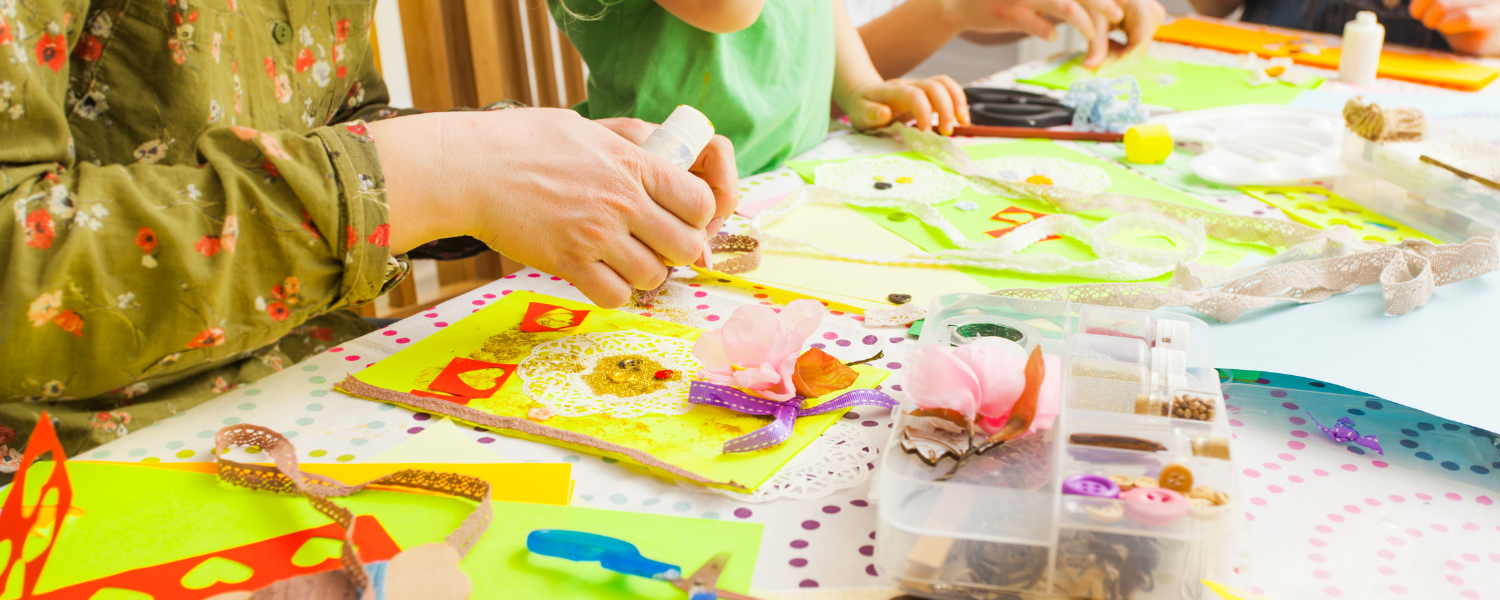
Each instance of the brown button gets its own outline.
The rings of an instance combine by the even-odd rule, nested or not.
[[[1180,464],[1172,464],[1163,468],[1158,478],[1159,486],[1181,493],[1188,493],[1192,490],[1193,476],[1191,472],[1187,467]]]
[[[910,302],[912,298],[909,294],[889,294],[888,299],[892,304],[901,305]]]

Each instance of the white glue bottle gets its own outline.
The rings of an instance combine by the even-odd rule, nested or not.
[[[1339,63],[1339,80],[1345,84],[1364,85],[1370,84],[1375,81],[1382,48],[1385,30],[1377,21],[1375,13],[1369,11],[1360,11],[1354,20],[1347,23],[1344,31]]]
[[[714,136],[714,127],[707,117],[693,107],[686,105],[679,105],[661,125],[651,133],[642,145],[644,150],[684,170],[688,170]],[[705,239],[703,259],[706,269],[712,271],[712,253]]]

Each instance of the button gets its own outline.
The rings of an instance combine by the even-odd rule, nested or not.
[[[1189,493],[1193,488],[1193,474],[1186,466],[1179,464],[1170,464],[1163,468],[1158,479],[1160,487],[1172,490],[1181,493]]]
[[[1120,494],[1120,486],[1107,477],[1089,474],[1078,474],[1067,477],[1063,482],[1062,491],[1066,494],[1107,498],[1117,498]]]
[[[887,300],[896,305],[901,305],[911,301],[911,295],[905,294],[889,294]]]
[[[273,25],[271,33],[274,40],[280,44],[284,44],[290,41],[292,36],[292,31],[290,26],[283,22],[278,22]]]
[[[1117,503],[1112,502],[1105,504],[1085,506],[1084,512],[1087,516],[1095,521],[1103,523],[1113,523],[1122,520],[1124,516],[1124,509]]]
[[[1121,494],[1121,499],[1125,501],[1125,514],[1135,521],[1144,525],[1162,527],[1172,525],[1186,514],[1190,507],[1188,499],[1177,492],[1164,488],[1138,488]]]

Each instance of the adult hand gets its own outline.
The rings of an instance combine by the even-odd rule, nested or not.
[[[955,126],[970,124],[969,108],[961,85],[945,74],[934,77],[916,80],[894,79],[873,83],[854,89],[848,98],[839,104],[845,107],[851,122],[857,129],[866,130],[884,127],[894,121],[916,120],[918,128],[924,132],[932,130],[931,114],[938,113],[939,132],[950,136]]]
[[[723,224],[736,210],[739,197],[739,178],[736,165],[733,144],[724,136],[716,135],[701,153],[689,171],[707,183],[713,192],[716,205],[716,211],[706,230],[707,235],[711,237],[718,234]],[[645,140],[659,125],[633,118],[611,118],[594,121],[639,146],[643,144]]]
[[[980,33],[999,33],[1019,31],[1050,41],[1056,38],[1056,22],[1064,22],[1073,26],[1089,43],[1089,48],[1082,65],[1092,69],[1102,65],[1110,49],[1109,32],[1117,28],[1125,30],[1128,41],[1126,52],[1147,46],[1165,15],[1165,10],[1157,0],[945,0],[948,4],[948,11],[969,31]]]
[[[429,240],[471,234],[510,258],[568,280],[600,307],[619,307],[629,299],[632,289],[655,289],[667,278],[668,266],[686,265],[701,257],[705,231],[715,214],[714,193],[704,181],[649,154],[619,134],[564,109],[515,109],[503,111],[430,113],[369,123],[386,181],[391,227],[391,251],[398,254]]]
[[[1500,0],[1413,0],[1409,7],[1410,16],[1423,22],[1426,27],[1442,33],[1454,50],[1466,54],[1493,57],[1500,56]]]

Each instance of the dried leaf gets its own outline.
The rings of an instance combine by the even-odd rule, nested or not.
[[[930,466],[936,466],[941,459],[950,454],[955,458],[962,457],[969,448],[969,438],[966,434],[936,430],[909,425],[903,429],[901,444],[904,450],[917,456]]]
[[[1013,407],[1007,422],[1003,428],[989,438],[988,443],[992,444],[1017,438],[1028,431],[1036,415],[1040,390],[1045,374],[1045,368],[1040,345],[1033,350],[1025,368],[1026,383],[1019,398]]]
[[[834,357],[817,348],[811,348],[798,358],[793,376],[793,383],[798,393],[806,398],[816,397],[845,389],[851,386],[858,377],[858,373]]]
[[[959,427],[961,431],[969,431],[972,426],[970,421],[964,414],[952,409],[939,408],[941,409],[920,409],[907,413],[913,417],[927,417],[939,419],[953,423]]]

